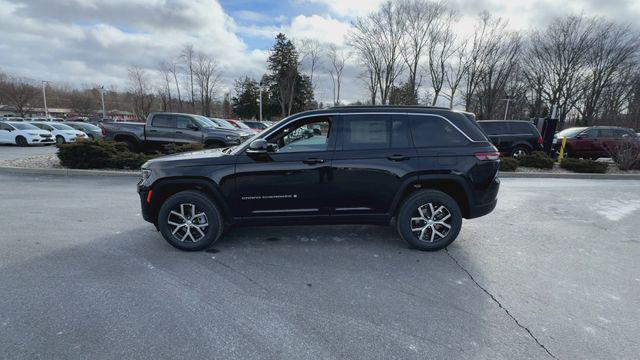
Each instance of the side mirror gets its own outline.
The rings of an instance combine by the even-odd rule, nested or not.
[[[264,139],[256,139],[249,144],[249,148],[246,150],[247,154],[266,154],[268,151],[268,144],[266,140]]]
[[[580,140],[583,139],[583,135],[578,135],[577,134],[576,139]]]
[[[187,127],[189,129],[194,131],[198,131],[201,129],[196,125],[192,124],[188,124]]]

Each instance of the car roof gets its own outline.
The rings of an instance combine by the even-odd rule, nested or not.
[[[479,123],[494,122],[500,122],[505,123],[509,122],[514,123],[522,123],[533,124],[531,121],[527,120],[478,120]]]

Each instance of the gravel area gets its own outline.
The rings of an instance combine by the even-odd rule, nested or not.
[[[62,168],[59,160],[56,154],[49,154],[45,155],[42,155],[26,157],[17,159],[5,160],[0,160],[0,167],[9,167],[32,168]]]

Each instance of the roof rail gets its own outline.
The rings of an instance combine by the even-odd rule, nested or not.
[[[450,110],[449,108],[443,107],[432,106],[420,105],[342,105],[338,106],[334,106],[329,109],[347,109],[370,108],[400,108],[421,109],[433,109]]]

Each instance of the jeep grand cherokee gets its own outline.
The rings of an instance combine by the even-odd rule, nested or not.
[[[182,250],[201,250],[207,248],[220,237],[225,227],[235,225],[344,224],[372,224],[389,225],[394,218],[399,235],[413,247],[423,250],[437,250],[445,247],[455,240],[461,228],[462,220],[482,216],[494,210],[499,186],[498,172],[499,153],[479,128],[472,114],[440,108],[414,107],[342,107],[304,112],[289,117],[255,137],[251,142],[224,149],[207,150],[156,158],[144,164],[138,189],[144,219],[154,224],[170,244]]]

